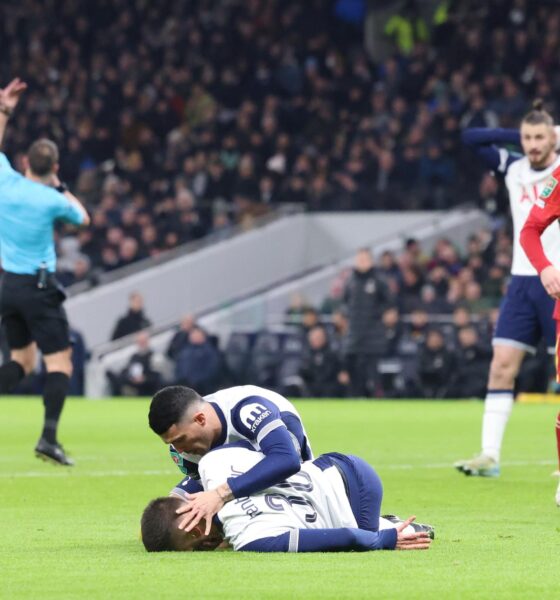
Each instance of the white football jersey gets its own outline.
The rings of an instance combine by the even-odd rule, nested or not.
[[[294,405],[280,394],[257,386],[246,385],[223,389],[204,397],[204,400],[212,404],[218,415],[222,424],[222,434],[217,446],[244,440],[248,441],[256,450],[260,450],[260,441],[270,432],[279,427],[286,427],[299,454],[302,461],[313,459],[311,448],[301,418]],[[202,457],[184,452],[180,453],[170,444],[170,452],[173,460],[184,473],[194,478],[198,478],[197,465]]]
[[[528,259],[520,243],[520,234],[523,227],[533,206],[537,201],[546,183],[551,176],[553,171],[560,166],[560,155],[551,166],[541,171],[531,169],[528,158],[524,157],[510,164],[505,176],[505,180],[508,191],[513,224],[513,258],[511,271],[512,275],[537,275],[537,272]],[[542,241],[546,256],[554,265],[560,265],[560,229],[557,222],[553,222],[545,231],[542,236]]]
[[[298,529],[356,528],[357,524],[346,493],[344,483],[338,469],[333,466],[322,470],[309,460],[303,464],[300,471],[285,481],[249,497],[235,499],[227,503],[218,514],[223,527],[224,537],[236,550],[253,541],[267,537],[274,537],[290,532],[290,551],[297,551]],[[247,471],[260,461],[265,455],[242,447],[227,447],[217,449],[204,456],[199,463],[199,472],[204,489],[212,489],[223,483],[230,477],[236,477]]]

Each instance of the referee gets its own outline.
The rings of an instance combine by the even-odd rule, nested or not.
[[[0,394],[10,393],[24,376],[32,372],[36,363],[37,346],[42,352],[47,372],[43,396],[45,411],[43,431],[35,449],[37,457],[71,467],[74,462],[68,458],[57,439],[58,424],[68,390],[72,369],[68,322],[63,305],[65,294],[63,288],[55,280],[56,259],[53,235],[54,221],[60,220],[79,225],[89,225],[89,215],[77,199],[57,177],[59,156],[56,144],[48,139],[40,139],[32,144],[28,151],[25,177],[13,170],[6,156],[0,151],[0,258],[4,272],[0,282],[0,314],[11,352],[10,361],[0,367]],[[0,89],[0,149],[8,120],[27,85],[18,79],[14,79],[4,89]]]

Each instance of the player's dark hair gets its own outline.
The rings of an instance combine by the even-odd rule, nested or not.
[[[168,386],[157,392],[152,399],[149,412],[149,426],[156,434],[160,435],[166,432],[171,426],[180,422],[188,409],[197,405],[203,401],[202,397],[193,389],[182,386]]]
[[[173,539],[172,533],[177,516],[176,511],[182,504],[181,499],[170,497],[161,497],[153,500],[147,505],[142,515],[141,522],[141,535],[144,546],[148,552],[154,552],[171,551],[176,550]]]
[[[32,144],[29,149],[27,155],[31,171],[36,175],[40,177],[44,177],[52,172],[54,167],[59,161],[59,153],[57,145],[53,141],[46,139],[39,139]]]
[[[543,124],[547,125],[551,127],[554,126],[554,121],[552,117],[544,108],[544,101],[541,99],[535,99],[532,105],[532,110],[527,113],[523,118],[522,123],[526,123],[532,125],[536,125]]]

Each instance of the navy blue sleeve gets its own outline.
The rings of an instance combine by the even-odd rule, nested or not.
[[[232,478],[228,478],[227,482],[233,494],[237,498],[249,496],[281,482],[299,471],[301,466],[299,453],[296,449],[291,436],[286,427],[282,425],[281,427],[277,427],[265,435],[260,442],[260,450],[266,457],[242,475]]]
[[[354,528],[340,528],[338,529],[301,529],[291,533],[288,532],[279,536],[260,539],[241,547],[239,551],[268,552],[331,552],[354,551],[366,551],[386,549],[391,550],[395,549],[397,540],[397,529],[388,529],[377,532],[373,532]]]
[[[248,396],[241,401],[232,409],[231,416],[231,420],[233,425],[237,431],[251,441],[255,441],[260,444],[261,439],[270,431],[284,425],[278,406],[273,402],[266,398],[259,396]]]
[[[186,498],[186,494],[192,494],[204,491],[201,482],[190,477],[186,477],[175,485],[175,487],[171,490],[170,495],[180,496],[178,497]]]
[[[485,128],[470,128],[462,132],[462,142],[474,150],[487,167],[501,174],[505,174],[512,163],[522,157],[522,154],[509,151],[507,149],[498,147],[497,144],[511,144],[521,146],[520,134],[518,130],[514,129],[505,129],[497,128],[493,129]]]

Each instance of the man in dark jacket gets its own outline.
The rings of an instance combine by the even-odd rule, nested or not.
[[[194,326],[189,335],[189,343],[176,355],[175,378],[178,384],[183,385],[197,389],[201,395],[209,394],[219,382],[222,364],[220,352],[212,342],[210,342],[205,332],[200,327]]]
[[[142,295],[137,292],[132,292],[129,298],[129,309],[126,315],[120,318],[116,325],[111,338],[113,340],[135,333],[151,326],[151,321],[144,315],[144,303]]]
[[[179,328],[172,338],[166,351],[166,356],[172,360],[176,360],[177,356],[189,343],[189,336],[191,331],[197,325],[193,314],[186,314],[181,320]]]
[[[341,368],[341,362],[339,358],[330,346],[325,329],[321,326],[316,326],[310,330],[307,336],[309,347],[300,369],[300,375],[304,382],[308,394],[313,397],[336,397],[344,394],[343,386],[339,383],[338,378]]]
[[[424,398],[441,398],[445,397],[452,380],[455,363],[454,355],[446,348],[444,339],[442,334],[439,330],[431,329],[428,333],[424,344],[420,350],[418,369],[419,384],[421,393]]]
[[[458,335],[459,348],[458,349],[458,361],[455,381],[452,392],[453,397],[464,398],[484,398],[486,391],[486,375],[490,364],[492,352],[490,346],[485,347],[480,343],[478,333],[473,326],[467,326],[459,330]]]
[[[346,287],[344,297],[345,308],[349,321],[349,329],[344,345],[344,358],[346,368],[342,375],[342,382],[349,382],[351,394],[355,396],[371,396],[375,394],[376,366],[377,358],[384,353],[385,343],[381,316],[390,301],[389,291],[383,279],[376,274],[372,255],[368,248],[358,250],[356,255],[354,269]]]

